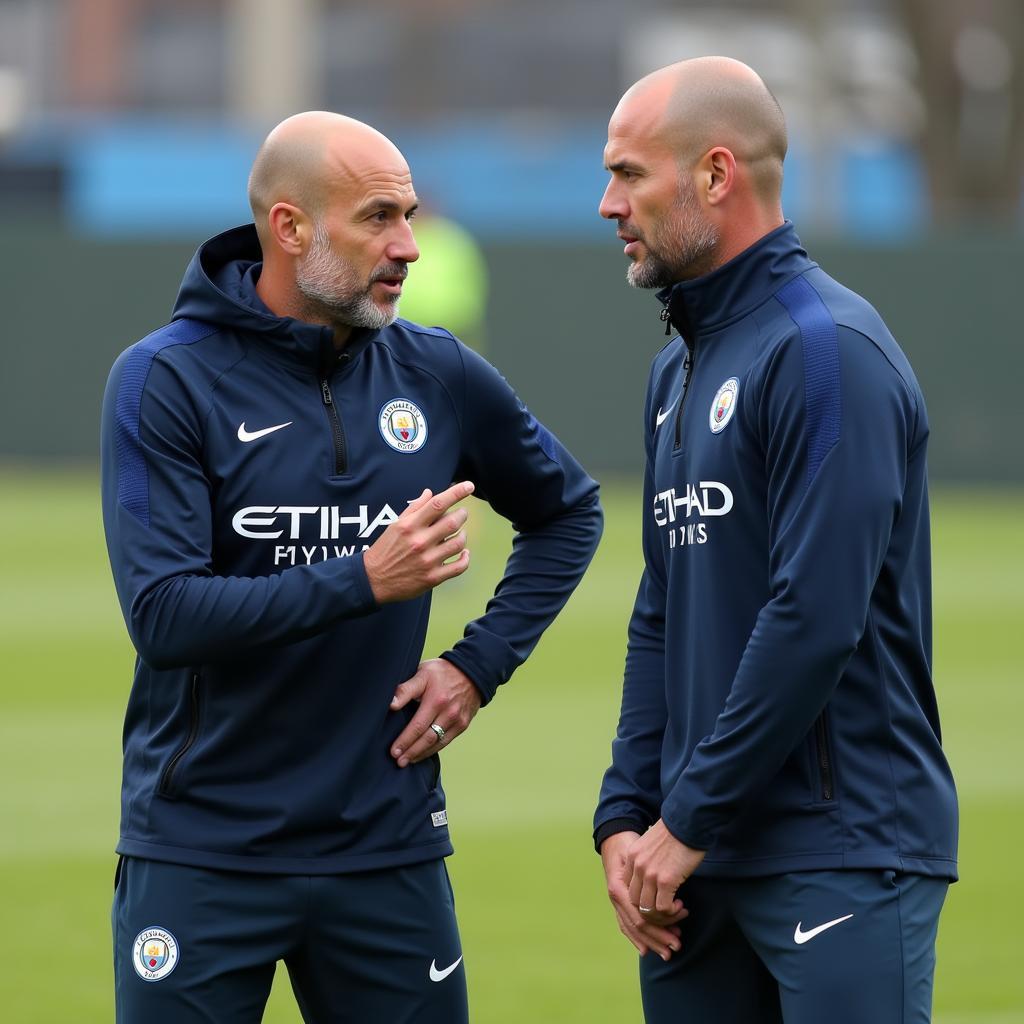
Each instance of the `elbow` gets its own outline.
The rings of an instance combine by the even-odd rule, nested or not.
[[[796,627],[800,636],[807,642],[817,661],[824,667],[845,664],[858,648],[864,633],[865,623],[862,617],[858,622],[855,616],[842,615],[831,602],[823,601],[812,607],[806,607],[797,619]]]
[[[597,550],[604,530],[604,513],[596,492],[574,509],[574,520],[577,525],[579,532],[581,555],[585,560],[584,565],[589,565]]]
[[[572,506],[571,513],[587,524],[588,529],[595,541],[599,540],[603,532],[604,520],[604,513],[599,494],[599,488],[596,483]]]
[[[512,524],[516,532],[522,534],[546,533],[559,536],[576,545],[589,545],[592,553],[596,548],[603,532],[604,516],[596,485],[576,499],[565,501],[545,517],[532,521],[513,519]]]
[[[194,660],[184,643],[174,641],[177,630],[168,628],[166,615],[162,613],[161,602],[151,593],[138,598],[132,607],[129,625],[129,631],[132,642],[139,657],[147,666],[158,671],[174,669],[189,665]]]
[[[603,534],[604,524],[604,511],[596,491],[586,507],[586,514],[590,526],[593,543],[595,549]]]
[[[189,659],[156,630],[142,619],[133,617],[130,633],[134,648],[140,659],[150,668],[157,671],[169,670],[189,664]]]

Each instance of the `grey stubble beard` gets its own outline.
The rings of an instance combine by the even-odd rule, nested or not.
[[[352,265],[332,251],[329,236],[323,222],[316,220],[310,249],[296,269],[296,286],[303,300],[304,317],[311,322],[326,322],[336,327],[382,329],[391,325],[398,316],[398,298],[391,299],[386,310],[377,304],[370,293],[371,284],[360,282]]]
[[[653,238],[640,240],[647,250],[646,260],[632,262],[626,271],[627,281],[633,287],[643,289],[657,289],[700,276],[712,268],[720,237],[717,228],[702,215],[692,183],[683,181],[678,197],[666,216],[652,231]]]

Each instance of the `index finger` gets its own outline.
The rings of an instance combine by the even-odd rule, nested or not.
[[[421,507],[432,497],[433,492],[428,489],[424,489],[417,498],[409,500],[405,512],[410,513]]]
[[[442,516],[455,504],[473,493],[475,486],[471,481],[461,481],[430,498],[414,510],[417,515],[422,517],[426,523],[433,523]]]

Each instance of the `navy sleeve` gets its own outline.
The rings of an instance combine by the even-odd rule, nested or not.
[[[529,654],[576,587],[594,554],[603,527],[597,486],[560,442],[534,418],[501,375],[475,352],[457,343],[464,369],[461,402],[462,459],[456,478],[474,481],[476,494],[512,523],[516,533],[504,574],[482,616],[467,625],[463,638],[442,655],[466,673],[480,689],[485,704]]]
[[[214,573],[210,484],[203,463],[203,421],[207,410],[198,407],[182,381],[147,340],[123,353],[112,369],[104,397],[101,433],[101,465],[104,524],[115,585],[129,634],[141,659],[156,670],[228,659],[246,648],[287,644],[325,630],[340,619],[372,611],[377,608],[359,556],[288,568],[276,575],[252,578],[222,576]]]
[[[594,820],[594,840],[597,850],[608,835],[629,830],[642,833],[659,818],[661,799],[660,771],[663,740],[667,723],[667,707],[665,695],[665,635],[666,571],[661,544],[649,513],[654,500],[651,391],[649,383],[645,412],[645,442],[646,456],[642,516],[642,540],[645,565],[628,628],[628,641],[619,724],[612,745],[612,762],[604,776]]]
[[[908,458],[927,436],[916,394],[871,339],[846,327],[836,327],[814,290],[799,278],[783,298],[798,329],[773,358],[750,415],[762,443],[767,468],[770,598],[760,611],[713,732],[701,741],[661,809],[666,827],[680,840],[697,849],[709,849],[717,832],[741,811],[773,777],[825,707],[865,629],[871,597],[902,502]]]

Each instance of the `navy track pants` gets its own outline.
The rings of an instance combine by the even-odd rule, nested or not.
[[[374,1021],[396,1024],[460,1024],[468,1020],[465,974],[450,882],[442,859],[384,870],[341,875],[293,876],[217,871],[125,857],[120,861],[112,913],[117,1024],[257,1024],[261,1021],[278,959],[285,963],[300,1010],[307,1024],[363,1024]]]
[[[646,1024],[926,1024],[930,1021],[938,919],[948,887],[947,880],[888,871],[843,870],[802,872],[754,879],[690,879],[678,892],[691,915],[680,923],[682,949],[666,964],[652,952],[640,959],[641,990]]]

